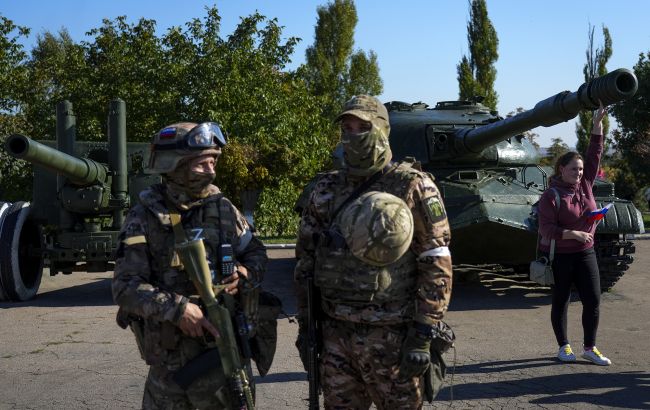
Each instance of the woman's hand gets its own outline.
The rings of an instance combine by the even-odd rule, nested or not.
[[[562,239],[571,239],[576,240],[581,243],[585,243],[585,244],[590,242],[593,241],[593,235],[590,233],[581,231],[565,230],[562,235]]]
[[[605,116],[607,112],[605,108],[602,104],[602,101],[599,100],[600,105],[598,109],[594,111],[593,116],[592,134],[599,135],[603,135],[602,126],[602,121]]]
[[[225,288],[225,292],[229,294],[233,295],[237,294],[238,290],[238,286],[240,277],[248,278],[248,272],[246,267],[242,265],[238,265],[236,268],[235,273],[223,279],[222,283],[227,285]]]

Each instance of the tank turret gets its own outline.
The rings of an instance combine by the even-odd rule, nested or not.
[[[539,126],[549,127],[574,118],[580,111],[597,109],[600,101],[605,106],[630,98],[636,93],[638,83],[634,73],[626,69],[619,69],[581,85],[575,92],[565,91],[540,101],[531,109],[504,119],[477,101],[441,101],[432,110],[424,103],[409,104],[401,102],[387,102],[391,126],[390,141],[394,161],[412,156],[419,161],[423,169],[433,174],[444,198],[452,232],[452,256],[454,264],[473,265],[493,264],[513,268],[517,271],[526,271],[528,263],[536,258],[537,223],[534,206],[547,186],[552,168],[540,165],[540,153],[523,133]],[[595,241],[601,275],[601,287],[605,290],[613,286],[633,260],[634,247],[631,237],[644,231],[640,212],[630,201],[616,198],[613,184],[606,181],[597,181],[594,188],[597,203],[600,207],[613,201],[614,209],[598,226]]]

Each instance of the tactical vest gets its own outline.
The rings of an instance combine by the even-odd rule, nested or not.
[[[370,265],[355,257],[342,240],[331,240],[331,231],[326,230],[319,239],[315,254],[316,259],[314,273],[315,284],[320,288],[322,298],[326,301],[336,304],[341,303],[350,305],[372,303],[381,304],[385,302],[405,302],[414,296],[417,285],[416,281],[417,263],[416,256],[409,250],[398,260],[388,265],[380,267]],[[407,194],[412,181],[421,175],[418,171],[412,168],[412,162],[402,162],[393,168],[365,191],[383,191],[404,199]],[[335,226],[338,221],[331,221],[330,226]],[[331,212],[338,203],[329,207]]]
[[[236,216],[230,201],[220,195],[214,199],[209,200],[202,206],[193,208],[183,213],[182,224],[187,238],[194,238],[197,234],[197,229],[201,230],[200,234],[204,243],[209,266],[213,272],[213,280],[218,281],[222,279],[217,268],[218,250],[223,240],[232,245],[235,250],[239,244],[239,239],[236,234]],[[196,294],[195,288],[187,274],[182,268],[179,257],[174,250],[175,240],[171,225],[163,225],[158,218],[151,212],[147,212],[148,238],[148,243],[151,254],[154,256],[151,261],[151,268],[158,285],[161,289],[181,294],[185,296]]]

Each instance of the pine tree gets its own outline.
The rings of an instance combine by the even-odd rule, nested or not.
[[[464,55],[457,67],[459,87],[459,100],[472,100],[477,96],[484,97],[483,104],[495,110],[499,98],[494,88],[494,84],[496,77],[496,71],[494,64],[498,58],[498,39],[496,31],[489,19],[485,0],[472,0],[470,4],[470,19],[467,25],[467,36],[470,53],[469,57]]]
[[[597,77],[607,74],[606,64],[612,54],[612,41],[607,27],[603,25],[602,28],[604,42],[602,48],[598,48],[594,50],[594,27],[590,25],[588,32],[589,43],[586,52],[587,61],[583,69],[584,77],[585,81],[590,81]],[[582,110],[579,114],[579,121],[576,125],[577,142],[576,147],[577,151],[584,155],[589,143],[593,116],[593,112]],[[603,135],[607,137],[609,126],[609,120],[607,114],[603,119]],[[607,143],[605,147],[605,152],[607,152]]]

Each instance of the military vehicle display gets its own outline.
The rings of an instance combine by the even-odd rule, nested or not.
[[[5,143],[5,150],[15,158],[34,163],[33,198],[31,202],[20,201],[12,203],[0,202],[0,300],[23,301],[33,298],[39,287],[44,269],[48,267],[50,275],[67,274],[78,271],[101,272],[113,270],[118,234],[128,209],[142,189],[160,180],[159,176],[143,174],[143,165],[149,161],[149,143],[126,143],[126,110],[124,101],[117,99],[110,102],[108,117],[108,142],[76,142],[76,121],[70,101],[63,101],[56,106],[56,141],[35,141],[22,135],[12,134]]]
[[[593,110],[599,106],[599,100],[606,106],[634,96],[638,86],[635,74],[626,69],[619,69],[581,85],[576,92],[562,92],[541,101],[532,109],[507,118],[502,118],[478,102],[466,101],[442,101],[430,110],[424,103],[409,104],[400,102],[387,102],[391,126],[390,143],[394,160],[413,157],[420,162],[423,169],[433,174],[443,196],[452,232],[452,256],[454,264],[486,265],[495,264],[512,268],[520,272],[527,272],[529,263],[536,258],[537,223],[534,206],[545,189],[553,172],[552,168],[540,166],[540,157],[536,149],[522,133],[539,126],[547,127],[572,119],[582,110]],[[610,289],[633,261],[634,245],[630,239],[632,235],[644,232],[641,214],[630,201],[616,198],[613,183],[597,180],[593,191],[599,208],[611,202],[615,205],[597,227],[595,244],[600,270],[602,291]]]

